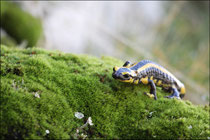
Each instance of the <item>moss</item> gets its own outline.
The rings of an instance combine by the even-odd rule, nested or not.
[[[60,139],[73,138],[77,128],[83,125],[89,116],[95,125],[86,127],[83,132],[89,138],[159,138],[174,138],[172,139],[189,138],[193,139],[198,138],[206,139],[210,136],[209,125],[209,106],[197,106],[188,101],[172,99],[166,99],[162,97],[168,94],[157,88],[158,100],[156,101],[147,97],[142,93],[150,89],[146,86],[142,85],[135,85],[124,83],[114,80],[111,76],[113,66],[123,64],[123,62],[110,57],[97,58],[86,55],[80,55],[68,54],[40,49],[20,49],[3,46],[1,46],[1,108],[2,112],[1,119],[1,136],[3,139],[12,138],[47,138]],[[77,119],[74,115],[75,112],[81,112],[86,116],[82,119]],[[34,94],[38,94],[41,98],[36,98]],[[51,132],[46,134],[46,129]]]
[[[1,27],[13,38],[18,42],[16,43],[22,43],[23,41],[27,41],[27,47],[31,47],[35,46],[40,37],[42,33],[42,28],[41,21],[28,13],[19,8],[18,6],[11,2],[1,1]]]

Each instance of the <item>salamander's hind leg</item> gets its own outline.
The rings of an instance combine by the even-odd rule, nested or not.
[[[180,94],[178,90],[176,89],[178,88],[172,87],[172,93],[173,91],[172,95],[168,96],[164,96],[167,98],[175,98],[180,99]]]
[[[156,89],[156,87],[153,81],[154,80],[150,80],[149,78],[148,83],[150,86],[150,93],[143,93],[150,97],[155,99],[156,100],[157,100]]]

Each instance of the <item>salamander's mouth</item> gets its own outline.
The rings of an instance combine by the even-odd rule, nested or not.
[[[115,73],[113,73],[112,76],[114,79],[125,80],[130,80],[131,76],[127,74],[124,75],[120,74],[119,75]]]

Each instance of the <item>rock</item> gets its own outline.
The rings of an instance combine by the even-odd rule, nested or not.
[[[149,91],[149,87],[142,85],[137,85],[125,83],[117,81],[112,78],[112,70],[114,66],[119,66],[124,65],[122,61],[109,57],[98,58],[86,55],[77,55],[35,48],[23,49],[8,47],[1,45],[1,96],[0,100],[2,113],[1,128],[1,139],[13,138],[24,139],[41,139],[45,138],[56,139],[73,139],[77,128],[85,124],[89,116],[94,125],[89,125],[82,133],[88,138],[122,139],[123,138],[150,139],[155,138],[160,139],[164,138],[171,139],[197,139],[195,138],[205,139],[210,136],[209,121],[209,106],[197,106],[185,100],[167,99],[163,97],[171,93],[166,93],[160,89],[157,89],[158,100],[154,100],[144,95],[144,92]],[[19,75],[12,72],[15,66],[22,69],[23,74]],[[74,116],[77,111],[84,113],[84,118],[78,119]],[[34,98],[33,92],[39,92],[41,99]],[[14,79],[17,89],[13,88]],[[46,130],[51,130],[46,136]],[[100,81],[102,75],[104,77],[102,82]],[[11,71],[6,70],[11,69]]]

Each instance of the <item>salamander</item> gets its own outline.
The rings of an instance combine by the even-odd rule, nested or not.
[[[175,98],[179,99],[184,97],[185,93],[186,93],[184,84],[181,82],[172,74],[166,69],[162,66],[156,63],[149,60],[143,60],[138,63],[131,64],[131,62],[130,61],[126,61],[122,67],[117,67],[116,65],[113,69],[112,77],[118,80],[123,82],[127,82],[135,84],[141,84],[150,85],[150,91],[149,93],[145,93],[146,95],[157,100],[156,90],[156,86],[162,87],[163,90],[173,94],[165,97],[167,98]]]

